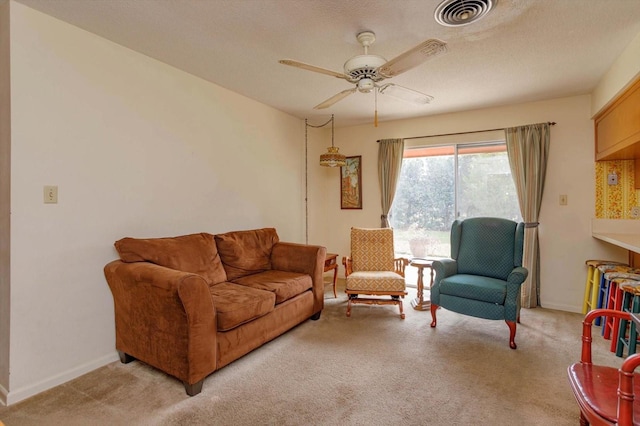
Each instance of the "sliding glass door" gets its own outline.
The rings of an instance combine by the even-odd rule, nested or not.
[[[494,142],[417,147],[405,149],[402,170],[389,220],[394,229],[396,254],[408,257],[426,257],[439,256],[448,257],[450,253],[449,235],[452,222],[457,218],[488,216],[503,217],[517,221],[521,220],[515,187],[511,175],[504,141]]]

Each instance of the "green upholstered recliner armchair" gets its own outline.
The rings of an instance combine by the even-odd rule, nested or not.
[[[436,312],[439,306],[458,313],[476,317],[495,320],[505,320],[510,330],[509,344],[512,349],[516,349],[515,339],[516,325],[519,321],[520,305],[520,288],[528,274],[527,269],[522,267],[524,224],[501,218],[480,217],[454,221],[451,228],[451,258],[434,261],[433,265],[436,275],[431,291],[431,303],[432,327],[436,327]]]

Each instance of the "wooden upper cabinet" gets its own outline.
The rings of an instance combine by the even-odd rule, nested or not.
[[[626,90],[610,105],[595,117],[595,145],[596,149],[595,156],[596,161],[603,160],[628,159],[640,159],[640,79],[639,79]]]

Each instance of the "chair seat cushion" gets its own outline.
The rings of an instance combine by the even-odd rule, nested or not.
[[[619,374],[617,368],[577,363],[569,367],[568,372],[571,385],[580,404],[590,407],[600,416],[615,424],[617,417],[617,392],[619,381]],[[636,397],[633,408],[633,416],[635,426],[639,424],[637,419],[640,419],[640,401],[636,398],[640,393],[640,374],[634,374],[634,393]]]
[[[440,293],[443,294],[492,303],[503,305],[506,297],[506,282],[499,279],[475,275],[458,274],[440,280]]]
[[[276,304],[281,303],[294,297],[312,288],[312,280],[310,276],[306,274],[274,270],[270,270],[264,272],[247,276],[234,280],[234,283],[262,290],[273,292],[276,298]]]
[[[267,314],[273,310],[275,306],[275,294],[271,292],[232,283],[226,282],[210,286],[209,288],[213,304],[216,310],[217,322],[217,327],[218,331],[227,331],[261,316]]]
[[[346,289],[352,291],[388,291],[390,292],[405,291],[405,279],[400,275],[394,272],[388,271],[361,271],[357,272],[354,272],[347,277],[346,282]]]

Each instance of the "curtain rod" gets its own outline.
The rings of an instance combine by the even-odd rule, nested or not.
[[[463,132],[451,133],[440,134],[432,135],[420,136],[403,138],[404,140],[417,139],[435,137],[447,136],[460,135],[478,133],[505,130],[505,128],[493,128],[495,129],[480,130]],[[548,122],[549,126],[554,126],[557,122]],[[380,140],[376,141],[380,143]]]

